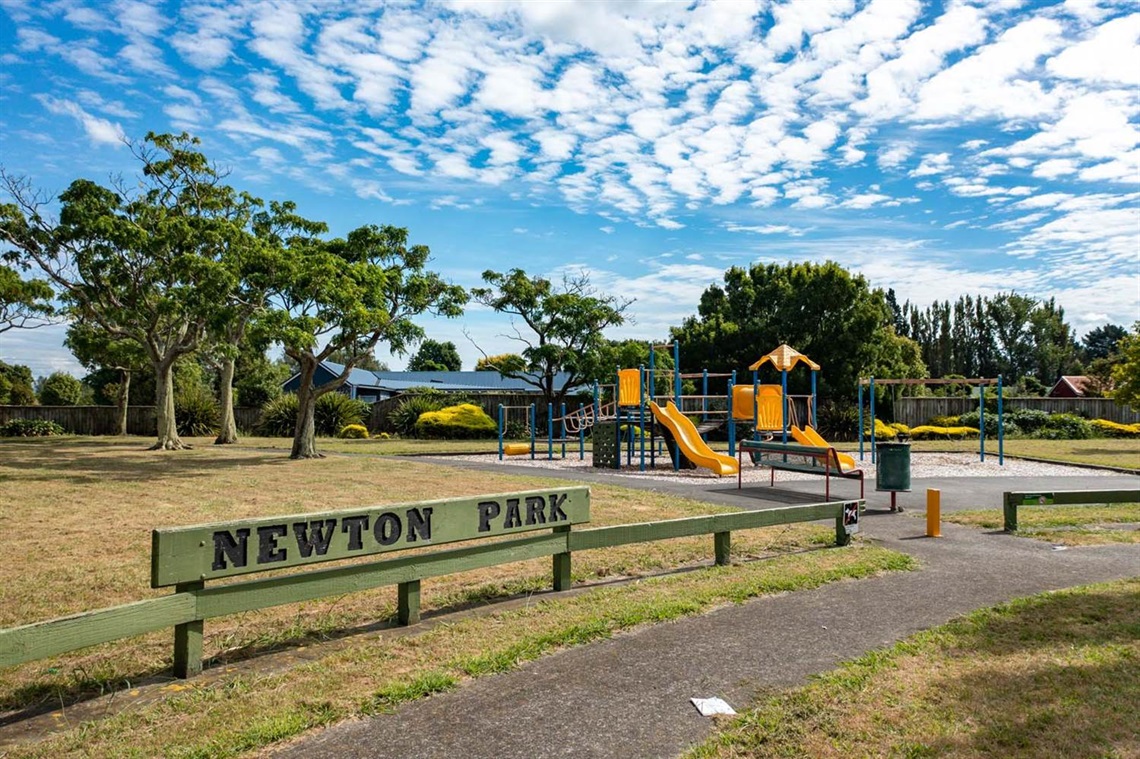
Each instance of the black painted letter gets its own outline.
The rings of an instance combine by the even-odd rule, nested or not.
[[[223,570],[227,568],[226,559],[228,558],[231,565],[235,567],[245,567],[247,562],[247,542],[251,531],[247,528],[243,528],[236,531],[236,538],[228,531],[218,531],[213,534],[215,554],[212,570]]]
[[[362,530],[368,529],[369,516],[353,516],[342,519],[341,531],[349,534],[348,550],[360,550],[363,548],[362,537]]]
[[[504,529],[509,528],[522,526],[519,504],[519,499],[508,499],[506,516],[504,522]]]
[[[421,510],[416,508],[410,509],[406,512],[406,518],[408,522],[408,542],[414,542],[419,538],[425,541],[431,541],[431,518],[433,510],[432,507],[426,507]]]
[[[479,513],[479,523],[478,532],[486,532],[490,531],[490,520],[499,515],[501,510],[499,503],[495,501],[486,501],[478,503],[477,507]]]
[[[401,535],[402,531],[402,525],[398,516],[390,512],[384,512],[377,517],[373,530],[374,536],[377,542],[383,546],[388,546],[397,542]]]
[[[299,552],[303,558],[308,558],[315,549],[317,556],[324,556],[327,552],[331,538],[335,531],[336,519],[328,519],[321,521],[293,523],[293,527]],[[309,528],[313,529],[310,537]]]
[[[526,508],[527,512],[526,521],[527,525],[541,524],[546,522],[544,511],[545,507],[545,501],[543,497],[539,496],[531,496],[526,498]]]
[[[277,546],[277,538],[284,536],[287,532],[286,524],[272,525],[258,528],[259,545],[258,564],[273,563],[287,560],[287,550]]]
[[[567,521],[568,517],[565,512],[560,507],[565,501],[568,495],[564,493],[560,495],[556,493],[550,496],[549,504],[550,510],[549,521]]]

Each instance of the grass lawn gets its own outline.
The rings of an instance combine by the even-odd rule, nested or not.
[[[1133,439],[1117,439],[1100,438],[1087,440],[1057,440],[1007,439],[1004,444],[1004,452],[1009,455],[1065,463],[1084,464],[1140,470],[1140,441]],[[916,452],[927,451],[953,451],[977,454],[979,442],[975,439],[955,441],[912,441],[912,450]],[[987,437],[986,444],[987,462],[991,456],[996,460],[998,448],[996,439]],[[839,443],[836,448],[849,451],[858,449],[858,443]],[[869,442],[865,442],[865,450],[869,452]]]
[[[1140,756],[1140,577],[1126,581],[1040,595],[974,613],[908,639],[888,649],[872,652],[799,688],[761,698],[757,705],[726,726],[722,732],[689,753],[690,759],[717,757],[952,757],[1099,758]]]
[[[858,543],[849,550],[800,551],[833,542],[832,526],[791,525],[734,534],[732,548],[736,560],[781,554],[773,559],[670,575],[568,597],[547,596],[521,610],[507,610],[439,626],[411,637],[387,636],[374,630],[348,638],[326,655],[283,674],[239,675],[207,688],[193,684],[153,705],[70,729],[43,742],[13,748],[13,756],[68,753],[217,756],[266,745],[317,725],[370,712],[392,703],[453,686],[464,678],[503,670],[557,648],[587,642],[639,624],[699,613],[718,604],[911,566],[906,556]],[[544,487],[556,482],[546,477],[515,477],[370,456],[347,456],[292,463],[282,452],[211,446],[204,439],[190,452],[145,452],[141,439],[69,438],[0,442],[0,517],[6,525],[6,562],[0,564],[0,628],[164,594],[149,588],[150,530],[155,527]],[[162,631],[0,671],[0,713],[38,705],[65,705],[95,693],[117,690],[170,668],[171,632]],[[206,621],[205,654],[217,666],[276,648],[297,646],[364,630],[395,615],[395,588],[381,589]],[[698,537],[576,553],[573,566],[575,582],[651,574],[674,568],[712,563],[712,537]],[[541,559],[424,581],[422,606],[425,613],[550,588],[550,560]],[[594,485],[591,524],[599,526],[721,512],[729,509],[649,492]]]
[[[497,452],[498,439],[480,440],[425,440],[410,438],[397,438],[383,439],[376,437],[358,440],[327,438],[317,438],[317,451],[325,453],[349,453],[379,455],[401,455],[463,453],[486,453]],[[270,437],[243,437],[238,442],[239,447],[290,451],[292,438]],[[556,455],[560,452],[561,448],[556,448]],[[576,454],[576,443],[572,448]],[[568,444],[568,455],[572,449]]]
[[[1113,543],[1140,543],[1140,504],[1135,503],[1119,504],[1064,506],[1019,506],[1017,511],[1018,535],[1047,541],[1051,543],[1074,546]],[[1003,529],[1003,511],[990,509],[954,512],[942,515],[945,521],[988,529]]]

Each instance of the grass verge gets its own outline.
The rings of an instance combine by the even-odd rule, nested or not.
[[[1140,543],[1140,503],[1069,506],[1018,506],[1018,535],[1047,541],[1051,543],[1073,546],[1115,543]],[[1004,525],[1002,510],[970,510],[944,514],[943,519],[948,522],[987,529],[1001,529]]]
[[[969,615],[852,661],[802,687],[766,697],[711,739],[689,752],[689,759],[716,757],[837,757],[860,756],[923,757],[1136,757],[1140,750],[1140,577],[1135,579],[1035,596]]]
[[[316,727],[393,708],[399,704],[455,688],[467,678],[511,670],[528,661],[566,647],[581,645],[644,625],[699,614],[726,603],[739,603],[761,595],[818,587],[823,583],[913,567],[911,557],[876,547],[856,545],[846,549],[809,551],[726,567],[712,567],[646,579],[628,585],[601,587],[567,598],[550,597],[527,606],[435,626],[421,634],[396,638],[385,634],[360,636],[341,649],[284,673],[262,676],[240,676],[204,688],[193,685],[154,704],[74,727],[38,743],[11,747],[11,757],[56,757],[60,755],[226,757],[264,747]]]
[[[1111,467],[1135,470],[1140,470],[1140,453],[1135,440],[1102,438],[1085,440],[1043,440],[1014,438],[1005,440],[1004,451],[1007,455],[1064,463]],[[913,452],[960,452],[978,454],[978,439],[955,441],[912,441]],[[998,450],[997,440],[987,436],[985,447],[988,462],[992,456],[996,462]],[[840,443],[835,446],[842,450],[858,450],[858,443]],[[869,440],[864,445],[869,457]]]

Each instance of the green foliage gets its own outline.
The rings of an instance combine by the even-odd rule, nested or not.
[[[214,434],[218,427],[220,415],[218,404],[211,392],[206,387],[199,385],[192,385],[181,392],[175,392],[175,416],[178,433],[182,435],[200,437]]]
[[[1032,375],[1024,375],[1018,382],[1016,388],[1016,394],[1028,397],[1043,397],[1048,393],[1049,387]]]
[[[338,437],[342,439],[365,439],[369,438],[369,433],[367,429],[364,425],[356,424],[349,424],[340,430]]]
[[[411,392],[406,394],[400,404],[396,406],[388,416],[387,423],[399,434],[409,436],[415,434],[415,426],[421,415],[428,412],[437,411],[448,405],[448,395],[438,390],[427,390],[422,392]]]
[[[995,437],[998,433],[998,416],[987,408],[985,416],[985,433],[987,437]],[[962,414],[958,418],[958,425],[979,429],[980,413],[976,410]],[[1016,425],[1011,429],[1007,416],[1005,434],[1011,435],[1015,434]]]
[[[608,295],[600,295],[590,284],[587,275],[564,278],[560,287],[540,276],[529,277],[524,270],[515,268],[505,273],[486,270],[481,277],[490,287],[472,289],[474,300],[500,313],[518,317],[519,339],[526,346],[521,354],[526,364],[526,371],[500,372],[532,386],[542,393],[541,403],[557,405],[565,400],[571,388],[593,380],[599,351],[605,343],[604,330],[624,323],[626,310],[632,302]]]
[[[1112,396],[1117,403],[1127,405],[1136,410],[1140,410],[1140,320],[1133,325],[1131,332],[1120,340],[1117,345],[1121,360],[1112,370],[1112,378],[1114,385]]]
[[[712,285],[702,294],[697,315],[686,319],[681,327],[671,330],[673,339],[681,340],[683,365],[702,367],[718,372],[739,370],[782,343],[787,343],[822,366],[819,389],[821,397],[844,399],[852,397],[858,377],[891,354],[892,366],[905,361],[903,344],[885,346],[890,315],[883,292],[871,289],[864,277],[854,276],[834,262],[819,264],[807,262],[790,264],[756,264],[747,269],[733,267],[724,274],[724,285]],[[810,372],[803,368],[789,373],[790,393],[804,392],[810,385]]]
[[[370,404],[349,398],[346,394],[333,392],[320,397],[316,403],[314,417],[315,432],[319,436],[334,437],[344,428],[350,425],[363,425],[370,412]],[[292,437],[295,433],[299,405],[296,394],[286,393],[270,401],[263,406],[258,426],[258,432],[263,435],[278,437]]]
[[[1082,347],[1083,357],[1086,362],[1107,358],[1115,354],[1118,350],[1119,343],[1128,335],[1128,331],[1121,325],[1107,323],[1086,333],[1082,341]]]
[[[495,437],[497,433],[497,424],[476,404],[461,404],[421,414],[415,425],[415,432],[418,437],[441,439],[466,439]]]
[[[292,374],[292,368],[284,361],[269,361],[263,354],[251,357],[239,357],[235,370],[235,405],[263,407],[270,401],[283,393],[281,386]]]
[[[959,425],[959,416],[937,415],[929,419],[928,426],[941,427],[951,427]]]
[[[858,410],[855,404],[828,399],[817,405],[817,430],[827,441],[846,441],[855,439],[858,426]]]
[[[0,425],[0,437],[40,437],[57,436],[66,434],[64,428],[54,421],[16,418]]]
[[[11,405],[33,405],[37,402],[33,387],[33,381],[30,369],[23,365],[10,365],[0,360],[0,404]]]
[[[444,342],[439,342],[432,339],[425,339],[421,344],[418,350],[409,362],[407,371],[461,371],[461,359],[454,343],[450,341]]]
[[[78,405],[82,402],[84,394],[84,387],[78,379],[65,372],[55,372],[44,379],[39,392],[39,400],[42,406],[71,406]]]
[[[31,328],[47,324],[56,311],[51,303],[53,295],[52,289],[46,281],[36,279],[24,280],[17,271],[6,265],[0,263],[0,334],[14,328]]]
[[[352,363],[355,367],[371,371],[390,371],[387,364],[377,359],[374,351],[370,352],[355,354],[349,349],[343,349],[332,352],[325,360],[335,363],[342,364]]]
[[[1010,434],[1008,425],[1013,424],[1019,430],[1028,434],[1032,434],[1050,425],[1051,421],[1051,414],[1047,411],[1035,409],[1020,408],[1005,412],[1006,435]]]
[[[1062,414],[1051,414],[1048,425],[1036,431],[1031,437],[1043,439],[1060,440],[1069,440],[1088,439],[1096,436],[1096,431],[1090,421],[1074,414]]]
[[[475,366],[475,371],[497,371],[504,375],[508,375],[522,372],[526,370],[526,362],[521,355],[510,353],[504,353],[479,358]]]
[[[894,428],[876,417],[874,421],[874,439],[878,441],[894,441],[897,437],[898,433]],[[864,436],[871,436],[872,432],[870,426],[864,426]]]

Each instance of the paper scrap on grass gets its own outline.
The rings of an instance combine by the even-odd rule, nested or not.
[[[696,707],[702,716],[709,717],[717,714],[736,715],[736,713],[730,705],[722,699],[718,697],[708,698],[694,698],[690,699],[691,703]]]

